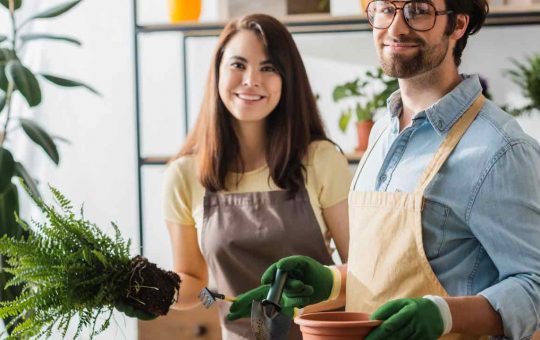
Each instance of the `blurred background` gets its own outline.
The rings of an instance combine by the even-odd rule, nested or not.
[[[192,36],[198,25],[208,25],[219,33],[220,23],[245,11],[266,12],[277,15],[287,15],[279,1],[244,1],[208,0],[202,0],[197,22],[175,23],[192,28],[177,30],[170,20],[178,20],[168,0],[84,0],[64,15],[54,18],[31,21],[23,31],[74,36],[82,42],[81,47],[60,41],[36,40],[26,45],[19,56],[25,65],[34,71],[67,76],[81,81],[100,92],[100,97],[82,87],[60,88],[49,82],[42,82],[43,101],[32,108],[19,93],[13,98],[12,109],[14,117],[26,118],[39,124],[54,138],[60,157],[58,166],[14,125],[6,145],[31,174],[45,196],[48,184],[55,186],[78,206],[84,203],[86,217],[110,232],[110,221],[117,222],[125,238],[133,239],[133,255],[140,252],[139,205],[142,209],[144,255],[164,268],[171,268],[170,249],[166,227],[161,216],[161,185],[164,159],[179,150],[186,131],[195,120],[217,35]],[[342,111],[357,104],[351,97],[335,103],[333,97],[336,86],[364,76],[365,71],[376,69],[377,61],[370,31],[334,32],[326,25],[329,18],[351,18],[352,23],[362,22],[360,0],[332,0],[327,2],[327,13],[294,17],[290,20],[311,22],[312,27],[324,27],[321,33],[310,32],[294,35],[301,52],[329,134],[351,157],[351,172],[355,167],[357,136],[353,125],[342,133],[340,125]],[[507,5],[493,11],[507,20],[504,25],[488,26],[470,38],[463,57],[461,73],[479,73],[486,81],[495,103],[515,108],[525,105],[530,100],[504,71],[515,67],[511,59],[525,62],[527,57],[540,53],[540,7],[531,0],[525,4],[504,4],[500,0],[492,5]],[[204,321],[193,314],[156,326],[175,338],[214,338],[219,337],[206,328]],[[117,315],[115,324],[99,338],[106,339],[162,338],[148,321],[138,326],[135,320]],[[44,1],[25,1],[15,15],[21,20],[66,1],[48,0]],[[540,141],[540,111],[534,110],[517,118],[525,131]],[[9,35],[11,30],[8,10],[0,5],[0,34]],[[21,193],[21,216],[33,216],[38,213]],[[136,124],[136,85],[138,85],[140,124]],[[135,30],[134,6],[137,2],[137,24],[148,29]],[[537,22],[525,24],[521,19],[529,15]],[[138,53],[138,82],[135,76],[135,58]],[[0,121],[2,127],[7,115],[2,110]],[[375,85],[366,92],[371,93],[383,84]],[[138,183],[142,188],[139,202]],[[182,324],[186,318],[194,322]],[[136,148],[139,133],[140,149]]]

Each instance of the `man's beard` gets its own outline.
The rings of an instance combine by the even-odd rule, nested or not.
[[[412,42],[419,45],[418,52],[412,56],[404,56],[399,54],[383,55],[382,49],[379,50],[379,58],[381,66],[385,74],[392,77],[405,79],[413,77],[434,69],[442,63],[446,56],[449,45],[449,40],[448,35],[445,34],[439,44],[430,46],[426,46],[425,42],[419,39],[407,39],[399,40],[396,42],[408,43]]]

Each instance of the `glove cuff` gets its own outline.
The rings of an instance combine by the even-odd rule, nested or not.
[[[443,336],[451,332],[453,322],[452,321],[452,316],[448,304],[445,299],[439,296],[427,295],[422,297],[433,302],[437,307],[440,313],[443,323]]]
[[[339,269],[334,266],[324,266],[327,268],[331,271],[333,279],[333,282],[332,289],[328,298],[327,301],[331,301],[337,299],[340,293],[341,289],[341,274],[339,270]]]

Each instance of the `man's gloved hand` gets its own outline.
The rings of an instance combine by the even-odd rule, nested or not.
[[[119,302],[115,304],[115,308],[119,311],[130,317],[136,318],[142,320],[151,320],[155,319],[160,315],[157,315],[143,311],[134,307],[130,305]]]
[[[250,317],[251,315],[252,302],[255,300],[260,301],[266,299],[270,286],[268,283],[267,285],[263,285],[244,293],[237,296],[235,302],[232,303],[229,310],[229,314],[227,315],[227,319],[231,321],[242,318]],[[292,318],[294,314],[294,307],[287,307],[287,300],[283,295],[280,304],[282,308],[280,312]]]
[[[431,340],[435,340],[442,336],[444,327],[443,320],[436,304],[430,300],[423,298],[416,298],[412,299],[400,299],[387,302],[373,313],[369,319],[384,320],[382,324],[372,331],[365,340],[381,340],[385,339],[400,340],[414,339]]]
[[[263,273],[261,280],[262,284],[268,284],[272,282],[276,274],[277,269],[287,272],[288,276],[283,293],[283,298],[286,302],[287,307],[302,307],[327,300],[331,294],[334,282],[332,271],[328,268],[310,257],[297,255],[284,258],[273,264]]]

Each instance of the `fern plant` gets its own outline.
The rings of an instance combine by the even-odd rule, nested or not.
[[[74,212],[71,203],[57,190],[50,187],[57,206],[45,204],[40,198],[32,197],[47,219],[43,224],[32,220],[32,227],[18,218],[18,223],[29,233],[26,238],[4,236],[0,241],[0,254],[8,256],[8,268],[3,269],[13,275],[7,286],[22,285],[22,293],[14,300],[1,302],[0,307],[0,317],[15,317],[24,319],[13,328],[10,337],[37,338],[51,335],[56,328],[65,336],[72,320],[78,316],[78,323],[74,338],[78,337],[83,329],[90,328],[90,338],[108,328],[115,307],[129,316],[150,319],[167,313],[169,307],[175,300],[181,280],[175,273],[164,271],[140,256],[129,259],[130,241],[124,241],[116,224],[112,223],[115,233],[114,238],[108,236],[97,226],[84,218],[84,212],[82,208],[78,217]]]

